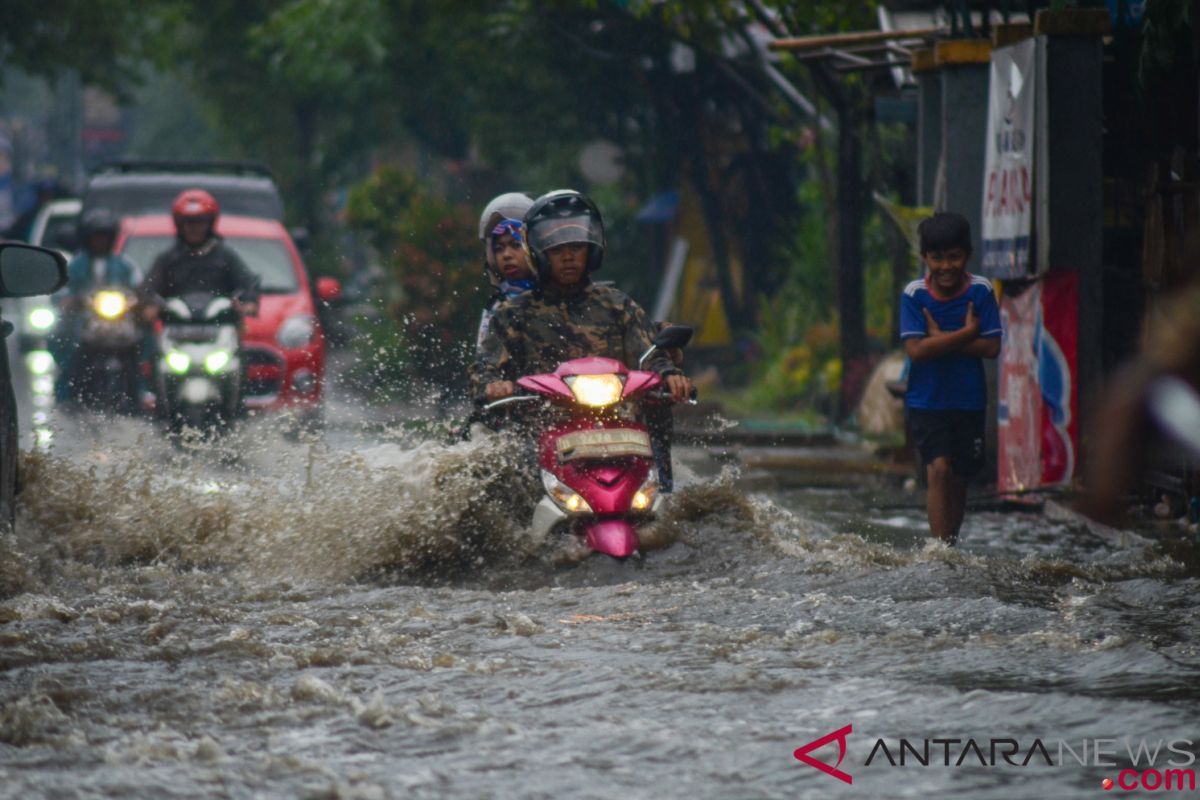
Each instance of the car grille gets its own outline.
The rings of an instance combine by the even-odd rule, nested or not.
[[[276,395],[280,392],[285,374],[285,365],[282,358],[269,350],[247,346],[243,354],[246,367],[247,378],[245,391],[246,397],[258,397]]]

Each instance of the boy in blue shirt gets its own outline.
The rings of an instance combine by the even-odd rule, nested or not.
[[[926,504],[931,535],[952,545],[956,542],[965,512],[967,479],[978,472],[985,463],[985,430],[987,398],[982,359],[999,355],[1001,331],[998,307],[990,281],[965,271],[972,252],[969,222],[959,214],[943,211],[923,220],[918,229],[922,259],[927,269],[926,276],[907,285],[901,298],[900,333],[911,362],[906,398],[909,432],[924,462],[928,484]]]

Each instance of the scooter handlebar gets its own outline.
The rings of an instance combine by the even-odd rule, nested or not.
[[[481,407],[482,411],[490,411],[510,405],[518,403],[540,399],[540,396],[535,394],[521,393],[515,394],[486,403]]]

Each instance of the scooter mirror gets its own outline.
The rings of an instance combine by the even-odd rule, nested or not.
[[[658,333],[652,342],[660,349],[676,349],[685,347],[691,340],[695,329],[690,326],[680,325],[669,325]]]

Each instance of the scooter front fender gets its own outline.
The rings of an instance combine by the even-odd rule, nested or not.
[[[544,541],[550,534],[555,525],[569,516],[564,512],[548,497],[543,497],[535,508],[530,532],[532,537],[537,541]]]
[[[583,531],[586,545],[590,550],[618,558],[626,558],[638,550],[639,542],[636,530],[628,521],[621,519],[604,519],[585,522],[583,526]]]
[[[198,377],[188,377],[184,382],[179,393],[180,401],[190,405],[200,405],[213,402],[219,402],[221,398],[220,390],[211,379]]]

